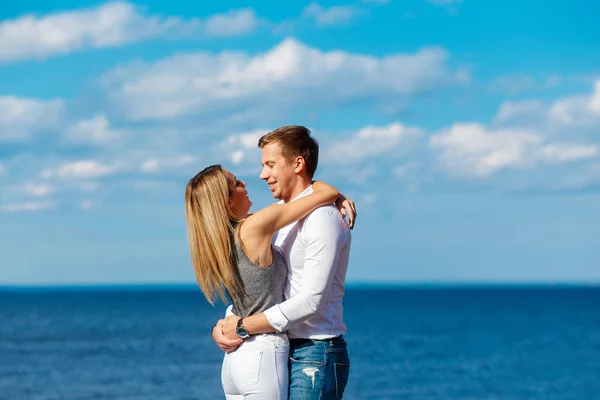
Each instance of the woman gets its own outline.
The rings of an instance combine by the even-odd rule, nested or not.
[[[210,303],[220,299],[227,303],[226,294],[232,299],[235,314],[242,317],[261,312],[282,301],[287,269],[283,256],[272,247],[273,236],[281,228],[304,217],[316,208],[334,202],[339,194],[335,188],[321,182],[314,182],[312,194],[285,204],[274,204],[252,214],[248,214],[252,204],[247,195],[246,184],[218,164],[206,168],[189,181],[185,195],[188,236],[192,261],[199,286]],[[288,374],[287,369],[289,345],[285,332],[250,336],[238,349],[225,355],[222,367],[222,383],[227,399],[286,399],[288,391]]]

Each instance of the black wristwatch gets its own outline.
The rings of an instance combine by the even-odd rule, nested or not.
[[[240,318],[237,323],[236,330],[236,334],[242,339],[246,339],[250,337],[250,336],[246,328],[242,325],[243,318]]]

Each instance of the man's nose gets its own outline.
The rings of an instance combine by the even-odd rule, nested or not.
[[[262,180],[266,180],[268,179],[268,175],[266,171],[266,169],[264,166],[263,169],[262,169],[260,174],[259,177]]]
[[[241,180],[240,182],[245,189],[246,186],[246,182]]]

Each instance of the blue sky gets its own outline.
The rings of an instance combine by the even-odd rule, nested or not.
[[[561,1],[495,2],[439,0],[327,2],[299,2],[231,1],[226,3],[45,1],[31,0],[2,5],[0,17],[0,284],[192,283],[194,279],[188,255],[182,196],[188,179],[207,165],[221,163],[245,180],[256,208],[272,203],[267,187],[258,178],[261,157],[255,143],[260,135],[283,124],[308,125],[322,145],[318,178],[332,183],[357,202],[360,214],[355,231],[348,282],[600,282],[600,63],[599,4]]]

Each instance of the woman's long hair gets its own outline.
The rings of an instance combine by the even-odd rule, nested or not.
[[[226,303],[227,299],[223,287],[234,302],[240,301],[242,289],[234,263],[234,229],[232,224],[240,220],[233,215],[229,206],[230,188],[223,168],[219,165],[214,165],[206,168],[190,180],[186,188],[185,202],[187,229],[191,258],[198,284],[208,301],[212,304],[219,299]]]

